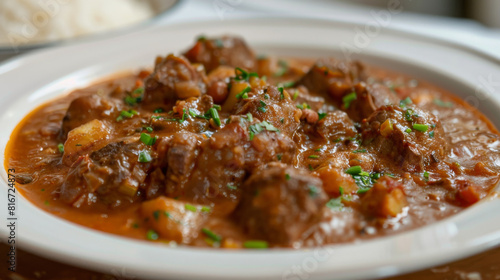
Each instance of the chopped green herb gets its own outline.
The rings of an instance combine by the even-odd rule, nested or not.
[[[313,197],[317,196],[320,192],[318,188],[315,186],[311,186],[313,185],[309,186],[309,196]]]
[[[237,187],[231,184],[227,184],[227,188],[231,189],[232,190],[236,190],[237,188]]]
[[[351,92],[342,98],[343,104],[346,109],[348,109],[353,101],[357,99],[357,95],[356,92]]]
[[[202,206],[201,211],[207,213],[211,212],[211,207],[207,206]]]
[[[120,115],[117,117],[116,121],[121,121],[125,119],[126,118],[132,118],[133,116],[138,114],[136,110],[130,109],[132,110],[124,111],[126,110],[121,111]]]
[[[149,151],[147,150],[143,150],[139,152],[139,154],[138,161],[144,163],[151,162],[152,160],[152,158]]]
[[[295,100],[297,99],[299,95],[299,91],[297,90],[295,90],[294,95],[293,93],[292,99]]]
[[[450,108],[454,106],[453,102],[445,102],[441,100],[438,98],[437,98],[433,100],[433,103],[441,107],[443,107]]]
[[[352,151],[352,153],[365,153],[368,151],[365,149],[360,149]]]
[[[133,223],[132,226],[132,228],[136,228],[135,229],[139,228],[139,224],[135,223]]]
[[[43,192],[46,190],[43,188],[40,190]]]
[[[249,122],[253,122],[253,117],[251,113],[247,113],[247,118]]]
[[[264,113],[268,110],[265,108],[267,104],[264,101],[260,100],[259,103],[260,106],[256,109],[259,110],[259,111]]]
[[[64,145],[61,143],[60,142],[57,146],[58,149],[60,153],[64,153]]]
[[[317,120],[321,120],[326,117],[327,113],[318,113],[319,119]]]
[[[341,197],[337,197],[339,198],[330,199],[326,204],[327,207],[334,211],[341,211],[343,207],[344,206],[342,202],[342,198]]]
[[[250,73],[238,67],[236,67],[235,70],[236,77],[234,79],[238,81],[248,81],[250,77],[258,77],[258,74],[254,72],[250,72]]]
[[[164,111],[164,109],[162,108],[158,108],[153,111],[155,113],[163,113]]]
[[[277,154],[277,158],[280,162],[282,158],[282,155],[281,154]]]
[[[411,101],[410,97],[408,97],[400,101],[400,107],[405,107],[410,104],[412,104],[412,99]]]
[[[344,190],[342,186],[339,187],[339,192],[341,196],[344,194]]]
[[[284,118],[281,118],[280,121],[283,125],[284,122]]]
[[[193,212],[197,212],[197,209],[194,205],[187,203],[185,205],[185,210],[187,210]]]
[[[276,77],[279,77],[284,75],[288,70],[288,63],[286,61],[280,60],[279,59],[278,63],[280,67],[278,69],[273,75]]]
[[[271,124],[266,121],[262,121],[261,123],[257,123],[249,126],[249,129],[250,141],[253,140],[254,135],[255,135],[265,130],[273,132],[279,132],[279,129],[278,129]]]
[[[78,147],[81,146],[83,145],[78,143],[74,145]]]
[[[278,86],[281,86],[285,88],[289,88],[294,86],[295,85],[295,81],[287,81],[285,82],[279,83]]]
[[[418,131],[421,132],[426,132],[428,129],[428,125],[422,124],[413,124],[413,129]]]
[[[309,155],[308,158],[317,159],[319,158],[319,155]]]
[[[50,204],[49,201],[45,200],[44,203],[45,205],[49,205]]]
[[[352,175],[357,175],[361,173],[362,171],[362,170],[361,166],[353,166],[351,167],[346,170],[345,169],[345,173]]]
[[[426,180],[429,180],[429,172],[425,171],[424,171],[423,175]]]
[[[153,137],[152,136],[146,133],[141,133],[140,140],[146,145],[151,146],[155,144],[158,137],[157,136]]]
[[[248,98],[248,92],[252,91],[251,90],[251,89],[248,85],[246,88],[241,91],[241,92],[236,95],[236,98],[239,99],[244,99]]]
[[[158,210],[153,212],[153,216],[156,221],[158,221],[160,213],[160,211]]]
[[[267,242],[265,241],[255,240],[251,240],[243,243],[243,245],[245,248],[254,249],[265,249],[269,247]]]
[[[147,239],[150,240],[158,240],[159,236],[158,233],[157,233],[153,230],[148,230],[146,234]]]
[[[280,93],[280,99],[284,99],[284,95],[283,91],[284,91],[283,87],[278,87],[278,89]]]
[[[404,116],[406,121],[412,122],[414,120],[413,117],[413,116],[417,116],[419,115],[415,115],[413,110],[412,109],[408,109],[404,111]]]
[[[211,239],[216,242],[220,242],[222,239],[222,237],[221,236],[216,234],[212,231],[207,228],[202,228],[202,232]]]
[[[138,87],[140,88],[137,88],[128,95],[124,100],[128,105],[133,106],[137,104],[138,103],[142,102],[144,92],[144,88],[142,87]]]
[[[219,126],[221,125],[221,121],[219,115],[217,111],[214,107],[213,107],[209,109],[207,114],[209,114],[214,121],[217,126]]]
[[[429,131],[429,136],[430,138],[434,138],[435,134],[434,130],[433,132],[432,130],[430,133]]]
[[[145,127],[146,131],[151,132],[149,133],[153,132],[153,128],[151,127]]]
[[[266,100],[270,98],[268,94],[265,94],[264,96],[264,100],[265,98]]]
[[[290,180],[291,178],[291,177],[287,172],[285,175],[286,180]]]
[[[310,163],[308,166],[308,169],[311,171],[315,170],[314,169]]]
[[[412,129],[410,128],[408,128],[404,131],[407,133],[411,133],[412,131]]]

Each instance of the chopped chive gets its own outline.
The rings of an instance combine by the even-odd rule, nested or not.
[[[153,230],[148,230],[146,234],[147,239],[149,240],[153,240],[153,241],[158,239],[159,237],[158,233],[157,233]]]
[[[245,248],[254,249],[264,249],[268,248],[268,244],[266,241],[256,240],[251,240],[244,242],[243,245]]]
[[[64,153],[64,145],[61,143],[60,142],[57,146],[58,149],[60,153]]]
[[[337,211],[343,210],[342,209],[344,205],[342,203],[342,198],[340,197],[336,198],[334,198],[329,200],[326,204],[326,206],[332,210]]]
[[[353,101],[357,99],[357,95],[356,92],[351,92],[342,98],[343,104],[346,109],[348,109]]]
[[[251,113],[247,113],[247,118],[249,122],[253,122],[253,117]]]
[[[314,197],[318,195],[320,193],[318,188],[315,186],[311,186],[313,185],[309,186],[309,196]]]
[[[143,150],[139,152],[139,154],[138,161],[144,163],[151,162],[152,160],[152,158],[149,151],[147,150]]]
[[[152,131],[153,133],[153,128],[151,127],[145,127],[146,130],[151,133]]]
[[[345,173],[352,175],[357,175],[361,173],[362,171],[362,170],[361,166],[353,166],[351,167],[346,170],[345,169]]]
[[[290,180],[291,178],[291,177],[287,172],[285,175],[286,180]]]
[[[153,137],[150,135],[146,133],[141,133],[140,140],[146,145],[151,146],[155,144],[157,139],[157,136]]]
[[[221,121],[217,111],[216,109],[212,107],[212,108],[209,109],[208,113],[214,121],[217,126],[220,126],[221,125]]]
[[[164,109],[162,108],[158,108],[153,111],[155,113],[163,113],[164,111]]]
[[[160,213],[160,211],[158,210],[153,212],[153,216],[156,221],[158,221]]]
[[[352,151],[352,153],[365,153],[368,151],[365,149],[360,149]]]
[[[344,194],[344,190],[342,186],[339,187],[339,192],[341,196]]]
[[[187,210],[193,212],[197,212],[197,209],[194,205],[187,203],[185,205],[185,210]]]
[[[293,100],[296,100],[297,99],[299,95],[299,91],[297,89],[294,93],[294,95],[292,97]]]
[[[280,99],[284,99],[283,87],[278,87],[278,89],[280,93]]]
[[[207,213],[209,213],[211,211],[211,207],[207,206],[202,206],[201,211]]]
[[[429,131],[429,136],[430,138],[434,138],[435,133],[436,132],[432,131],[430,133]]]
[[[412,129],[410,128],[408,128],[404,131],[407,133],[411,133],[412,131]]]
[[[284,122],[284,118],[281,118],[280,121],[283,125]]]
[[[422,124],[413,124],[413,129],[418,131],[421,132],[426,132],[428,129],[428,125]]]
[[[247,87],[237,94],[236,97],[238,99],[244,99],[248,98],[248,92],[252,91],[251,90],[251,89],[248,85]]]
[[[282,158],[282,156],[283,155],[279,154],[278,153],[277,158],[280,162]]]
[[[116,121],[121,121],[125,119],[126,118],[132,118],[133,116],[138,114],[137,111],[130,109],[132,110],[124,111],[126,110],[122,110],[120,114],[116,119]]]
[[[319,158],[319,155],[309,155],[308,158],[317,159]]]
[[[308,169],[311,171],[315,170],[314,169],[310,163],[308,166]]]
[[[232,190],[236,190],[237,188],[237,187],[231,184],[227,184],[226,186],[228,186],[226,187]]]
[[[424,171],[423,175],[426,180],[429,180],[429,172],[425,171]]]
[[[294,86],[295,85],[295,81],[285,81],[287,82],[283,82],[278,85],[281,86],[285,88],[289,88]]]
[[[266,100],[270,98],[268,94],[265,94],[264,96],[264,100],[265,98]]]
[[[218,235],[212,231],[207,228],[202,228],[202,232],[207,236],[214,241],[219,242],[223,239],[222,238],[220,235]]]

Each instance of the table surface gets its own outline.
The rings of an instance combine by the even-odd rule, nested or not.
[[[313,1],[284,0],[264,1],[229,1],[230,6],[225,5],[222,12],[215,5],[223,0],[208,1],[184,0],[179,3],[172,12],[167,14],[154,25],[168,25],[181,22],[205,20],[222,20],[241,17],[250,17],[279,15],[348,20],[361,22],[371,20],[373,12],[377,12],[376,8],[371,8],[336,2],[319,0]],[[483,51],[500,57],[500,30],[488,29],[475,22],[468,20],[403,13],[394,17],[390,27],[428,35],[468,44]],[[459,261],[433,268],[405,275],[389,278],[390,280],[427,279],[466,279],[475,280],[500,279],[500,247]],[[120,279],[127,280],[121,275],[115,275],[103,274],[77,268],[48,260],[18,249],[17,253],[18,269],[16,273],[10,275],[7,269],[0,269],[0,279],[72,279],[76,280],[85,279]],[[7,244],[0,243],[0,255],[5,256],[8,250]],[[15,278],[20,275],[24,278]]]

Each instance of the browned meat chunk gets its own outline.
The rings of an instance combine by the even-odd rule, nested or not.
[[[271,164],[253,173],[242,187],[244,192],[241,202],[235,212],[235,221],[242,225],[244,230],[252,237],[267,240],[275,244],[289,246],[303,238],[302,234],[320,218],[321,210],[327,201],[327,197],[323,190],[321,179],[311,176],[308,172],[281,164]]]
[[[244,40],[238,37],[224,36],[223,37],[210,39],[200,38],[193,47],[184,54],[192,63],[200,63],[204,65],[207,72],[208,73],[221,65],[226,65],[234,67],[240,67],[249,70],[254,70],[256,67],[256,59],[254,53],[247,45]]]
[[[333,58],[324,58],[317,61],[315,65],[311,68],[309,72],[298,81],[296,85],[303,85],[311,91],[333,97],[335,99],[339,99],[347,93],[351,92],[354,84],[365,80],[364,66],[358,62],[350,62],[340,61]]]
[[[68,132],[73,129],[91,121],[97,119],[104,119],[114,115],[121,110],[121,106],[117,103],[113,102],[113,99],[105,98],[98,95],[91,95],[78,98],[72,101],[63,119],[61,131],[61,135],[63,139],[66,139]]]
[[[354,91],[343,96],[342,100],[338,100],[342,104],[341,106],[342,110],[346,111],[350,118],[356,122],[360,122],[364,119],[369,117],[376,109],[386,105],[395,105],[399,104],[400,100],[397,95],[384,85],[379,84],[367,85],[364,83],[359,83],[354,86]]]
[[[124,142],[116,142],[107,145],[103,148],[88,155],[81,157],[72,166],[60,189],[60,197],[64,202],[73,204],[73,206],[81,208],[88,207],[98,202],[109,207],[116,207],[133,202],[138,198],[138,191],[144,181],[145,181],[150,164],[139,162],[138,157],[140,148],[144,146],[136,142],[128,144]]]
[[[179,57],[171,54],[166,57],[158,57],[155,62],[154,72],[145,80],[145,90],[144,103],[171,106],[179,99],[186,99],[192,97],[198,97],[206,93],[206,78],[202,70],[196,68],[187,61],[184,57]]]
[[[437,117],[421,109],[413,107],[404,107],[392,105],[381,107],[363,122],[362,128],[363,132],[363,144],[384,157],[388,160],[387,164],[390,165],[396,164],[396,168],[402,168],[406,171],[413,172],[419,172],[424,171],[426,166],[440,161],[446,156],[447,144],[441,124]]]
[[[347,115],[344,111],[337,110],[336,111],[327,113],[327,115],[316,124],[315,129],[316,133],[321,137],[332,142],[337,142],[351,138],[356,136],[357,132],[353,122]]]

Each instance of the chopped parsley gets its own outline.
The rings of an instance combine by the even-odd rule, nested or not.
[[[291,178],[291,177],[287,172],[285,175],[285,179],[288,180],[292,179]]]
[[[365,149],[360,149],[352,151],[352,153],[365,153],[368,151]]]
[[[201,211],[207,213],[211,212],[211,207],[207,206],[202,206]]]
[[[350,174],[355,181],[359,188],[357,192],[359,194],[367,192],[373,185],[376,181],[378,179],[384,175],[383,173],[374,172],[370,173],[366,172],[362,170],[361,166],[353,166],[344,171],[346,172],[344,173]]]
[[[277,158],[280,162],[282,158],[282,156],[283,155],[279,154],[278,153]]]
[[[257,123],[249,126],[249,140],[252,141],[255,135],[265,130],[273,132],[279,132],[279,129],[278,129],[271,124],[266,121],[262,121],[261,123]]]
[[[284,99],[284,95],[283,91],[284,91],[283,87],[278,87],[278,91],[280,92],[280,99]]]
[[[141,87],[137,88],[124,98],[125,104],[126,102],[129,106],[133,106],[137,104],[138,103],[142,102],[144,91],[144,87]]]
[[[153,128],[151,127],[146,127],[143,129],[146,129],[146,131],[150,132],[149,133],[153,132]]]
[[[424,170],[423,176],[427,182],[429,179],[429,172],[425,171]]]
[[[400,101],[400,107],[404,107],[403,108],[410,104],[412,104],[412,99],[411,101],[410,97],[408,97]]]
[[[326,204],[326,206],[332,210],[337,211],[341,211],[344,205],[343,205],[342,201],[342,197],[337,197],[339,198],[334,198],[329,200]]]
[[[64,145],[61,143],[60,142],[57,146],[58,149],[60,153],[64,153]]]
[[[353,101],[357,99],[357,95],[356,92],[351,92],[342,98],[343,104],[345,109],[348,109]]]
[[[319,189],[315,186],[311,185],[310,187],[309,185],[309,196],[314,197],[315,197],[320,193]]]
[[[318,113],[318,115],[319,119],[317,120],[321,120],[326,117],[327,113]]]
[[[267,105],[264,101],[260,100],[259,102],[259,106],[258,106],[257,110],[263,113],[265,113],[267,111],[266,106]]]
[[[412,131],[412,129],[410,128],[408,128],[404,131],[407,133],[411,133]]]

